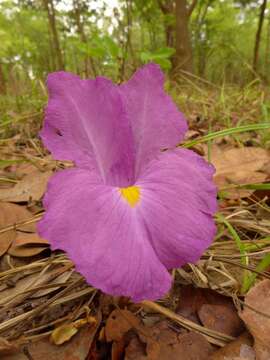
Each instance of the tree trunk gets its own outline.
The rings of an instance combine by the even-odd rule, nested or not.
[[[264,0],[260,8],[260,12],[258,26],[255,39],[254,53],[253,62],[253,69],[256,73],[257,71],[259,59],[259,52],[262,29],[265,15],[265,12],[267,4],[267,0]]]
[[[1,62],[0,65],[0,93],[1,95],[5,95],[6,93],[6,77],[5,79],[3,68]]]
[[[73,6],[76,24],[78,33],[82,42],[87,45],[87,38],[85,34],[83,23],[81,20],[80,13],[81,15],[81,10],[79,0],[73,0]],[[93,59],[88,56],[85,57],[84,63],[85,71],[85,75],[87,78],[91,75],[92,75],[96,76],[97,74],[95,66]]]
[[[123,51],[123,55],[120,62],[118,78],[119,83],[120,83],[124,80],[125,76],[126,68],[126,62],[128,51],[129,48],[132,57],[134,60],[133,49],[131,43],[131,38],[132,20],[132,16],[131,18],[132,12],[132,4],[131,0],[127,0],[125,1],[126,5],[126,18],[127,22],[125,27],[125,25],[123,25],[123,38],[124,38],[122,50]]]
[[[270,55],[269,57],[270,51],[270,16],[268,16],[267,31],[266,39],[265,56],[265,76],[268,82],[270,79],[269,69],[270,67]]]
[[[165,19],[164,24],[166,40],[166,46],[169,47],[174,47],[175,41],[175,28],[174,24],[172,24]],[[173,15],[174,11],[174,2],[173,0],[169,0],[164,3],[163,2],[162,0],[158,0],[158,3],[160,8],[162,12],[165,16],[172,15]]]
[[[192,51],[190,39],[188,26],[189,22],[189,11],[187,7],[187,0],[176,0],[175,9],[176,26],[175,27],[176,32],[175,39],[176,40],[175,47],[176,52],[173,61],[173,73],[177,73],[179,70],[183,70],[192,73],[193,69],[192,56]]]
[[[55,12],[53,1],[54,0],[43,0],[44,7],[47,13],[50,31],[52,35],[53,44],[56,58],[57,68],[56,70],[64,69],[64,63],[60,46],[59,38],[57,29],[56,25]]]
[[[202,77],[204,76],[206,65],[206,59],[207,55],[205,50],[206,50],[207,45],[206,44],[208,38],[207,33],[207,26],[206,28],[206,32],[203,38],[202,27],[205,23],[205,19],[211,2],[211,0],[207,0],[206,4],[201,3],[195,20],[196,27],[194,33],[194,47],[197,53],[197,67],[199,76]]]

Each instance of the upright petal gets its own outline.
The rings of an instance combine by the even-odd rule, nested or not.
[[[170,288],[171,280],[169,273],[159,260],[148,240],[148,235],[141,218],[138,214],[139,206],[131,207],[128,202],[117,188],[100,184],[94,174],[89,177],[89,171],[82,169],[71,169],[58,172],[50,181],[45,200],[46,214],[37,226],[42,236],[50,241],[52,248],[65,250],[76,266],[77,270],[84,275],[89,283],[108,294],[130,296],[133,300],[138,301],[144,299],[157,299],[166,293]]]
[[[100,176],[104,183],[121,186],[127,186],[134,181],[134,150],[132,133],[118,87],[105,78],[98,78],[94,80],[82,80],[77,76],[64,72],[57,72],[48,75],[49,102],[46,111],[45,123],[40,135],[45,145],[52,153],[55,158],[61,160],[73,160],[78,167],[98,169]]]
[[[148,232],[149,239],[159,259],[168,269],[181,266],[188,262],[194,263],[199,259],[203,252],[211,243],[215,234],[216,229],[213,218],[213,215],[217,209],[216,193],[216,189],[213,183],[212,178],[214,171],[213,167],[202,158],[192,151],[184,149],[178,149],[174,151],[168,151],[161,154],[159,158],[151,162],[145,172],[137,182],[137,186],[141,189],[141,205],[138,210]]]
[[[136,156],[136,164],[135,169],[136,177],[142,171],[146,164],[158,154],[162,148],[173,148],[182,140],[187,129],[187,125],[182,113],[180,113],[171,99],[164,91],[164,78],[163,74],[158,66],[154,64],[149,64],[138,70],[128,82],[120,86],[120,89],[125,102],[128,114],[132,127],[134,137]]]

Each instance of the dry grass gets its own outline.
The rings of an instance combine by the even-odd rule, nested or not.
[[[97,299],[99,292],[87,285],[82,277],[74,271],[73,265],[64,254],[47,252],[37,257],[21,260],[5,255],[0,262],[0,336],[20,344],[36,340],[51,333],[56,325],[68,320],[73,321],[97,310]],[[239,245],[227,226],[217,217],[218,232],[215,241],[196,265],[190,264],[173,272],[175,287],[179,284],[192,284],[197,287],[210,288],[233,298],[237,307],[241,308],[243,279],[249,279],[250,287],[257,278],[270,278],[270,273],[267,268],[261,270],[259,265],[270,251],[270,211],[268,194],[258,191],[251,198],[226,202],[222,199],[219,215],[228,222],[240,238],[244,253],[239,250]],[[216,87],[210,84],[204,85],[197,79],[190,79],[188,85],[170,85],[171,92],[183,111],[190,120],[191,128],[197,132],[195,136],[204,135],[209,129],[218,129],[236,125],[264,121],[270,109],[270,93],[259,84],[250,84],[243,89],[232,87]],[[28,111],[25,115],[7,116],[6,121],[0,124],[0,149],[1,157],[0,164],[3,169],[7,166],[22,161],[32,162],[37,168],[49,165],[62,168],[71,165],[50,160],[35,135],[40,126],[41,113]],[[233,339],[227,335],[218,333],[196,324],[176,314],[170,307],[170,296],[158,304],[146,301],[141,305],[159,313],[186,328],[200,332],[211,342],[221,346]],[[263,131],[259,134],[246,134],[227,140],[237,144],[250,141],[254,144],[266,147],[270,146],[270,135]],[[20,181],[8,177],[2,172],[0,178],[0,185]],[[38,221],[42,215],[42,211],[33,216],[27,223]],[[2,233],[25,223],[20,223],[0,229]],[[256,278],[251,274],[256,274]]]

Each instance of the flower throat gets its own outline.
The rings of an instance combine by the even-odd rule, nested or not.
[[[128,203],[131,207],[135,207],[139,201],[140,199],[140,188],[137,186],[132,186],[124,188],[119,188],[119,190],[122,196]]]

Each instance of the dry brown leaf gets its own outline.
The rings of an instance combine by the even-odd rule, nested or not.
[[[14,230],[10,230],[6,232],[1,234],[0,235],[0,256],[1,256],[6,253],[13,241],[16,237],[16,231]],[[2,228],[2,222],[1,213],[0,216],[0,228]]]
[[[113,341],[120,341],[124,335],[126,333],[132,328],[138,328],[140,325],[140,321],[134,314],[127,310],[119,310],[117,309],[112,312],[107,320],[105,328],[105,335],[106,339],[108,342]]]
[[[159,360],[159,359],[170,360],[177,360],[180,358],[187,360],[208,360],[210,355],[212,351],[212,347],[202,335],[194,332],[186,332],[178,334],[174,331],[168,327],[168,323],[165,321],[163,321],[158,324],[152,326],[150,333],[156,342],[159,346],[158,351],[150,353],[149,350],[149,341],[146,336],[145,340],[147,341],[147,347],[148,359]],[[143,339],[141,334],[139,338]]]
[[[8,254],[18,257],[28,257],[33,256],[38,254],[47,248],[49,244],[48,241],[42,238],[36,233],[29,233],[17,232],[17,234],[15,240],[13,240],[12,244],[8,251]]]
[[[126,348],[125,353],[125,360],[147,360],[148,358],[147,354],[145,354],[145,345],[143,342],[142,343],[138,337],[133,337]]]
[[[8,251],[8,254],[18,258],[31,257],[37,255],[41,253],[47,249],[47,247],[41,246],[29,246],[13,247],[11,246]]]
[[[123,355],[125,351],[125,343],[124,338],[122,341],[114,342],[112,343],[111,352],[111,360],[121,360],[123,359]]]
[[[226,149],[222,150],[217,146],[213,146],[211,152],[211,161],[217,170],[214,179],[220,191],[225,188],[226,196],[232,199],[236,199],[240,197],[246,197],[251,195],[253,191],[252,190],[234,189],[226,189],[226,187],[233,185],[240,185],[252,183],[259,183],[263,182],[267,179],[268,175],[264,170],[265,166],[270,162],[270,152],[264,149],[256,147],[250,147]]]
[[[176,332],[168,328],[168,325],[163,325],[160,327],[159,325],[149,329],[148,330],[148,335],[145,336],[138,332],[138,337],[133,337],[125,351],[125,360],[177,360],[181,359],[190,360],[208,360],[213,350],[211,346],[203,336],[197,333],[191,332],[178,336]]]
[[[31,343],[24,348],[27,350],[23,350],[13,355],[2,356],[0,360],[26,360],[27,358],[37,360],[46,360],[50,359],[65,360],[85,360],[88,354],[100,322],[100,319],[95,326],[91,325],[87,325],[78,331],[78,333],[69,341],[60,346],[55,345],[49,342],[48,337],[38,341]],[[28,356],[25,355],[27,352]]]
[[[229,335],[235,337],[239,335],[244,329],[243,324],[237,313],[236,309],[230,306],[223,305],[217,304],[205,304],[201,306],[198,312],[199,317],[201,321],[204,326],[215,331]]]
[[[262,281],[255,286],[250,290],[246,296],[245,301],[246,305],[240,315],[244,321],[249,330],[253,336],[255,341],[254,347],[256,352],[256,360],[270,360],[270,280],[267,279]]]
[[[242,356],[244,354],[249,350],[250,353],[254,353],[252,346],[253,343],[251,335],[246,332],[233,341],[226,345],[222,348],[214,352],[211,356],[209,360],[223,360],[228,358],[229,359]]]
[[[36,233],[25,233],[18,231],[17,234],[16,238],[12,246],[21,247],[19,246],[36,245],[42,245],[46,246],[49,244],[48,241],[42,238]]]
[[[71,324],[65,324],[58,327],[52,332],[51,337],[51,341],[56,345],[60,345],[68,341],[78,332],[78,328],[75,327],[73,323],[69,323]]]
[[[10,189],[2,189],[0,192],[0,200],[4,201],[13,202],[26,202],[30,200],[40,200],[45,192],[48,180],[52,174],[52,171],[44,172],[37,171],[27,175],[12,188]]]
[[[238,315],[235,307],[231,299],[216,292],[210,289],[202,288],[196,288],[190,284],[185,286],[181,286],[179,297],[179,301],[177,305],[176,312],[188,319],[199,324],[203,323],[203,325],[217,331],[222,332],[236,336],[242,331],[242,323]]]
[[[2,337],[0,337],[0,355],[6,355],[14,353],[18,351],[18,349],[16,345],[10,342],[6,339]]]
[[[1,202],[0,200],[0,229],[4,229],[5,227],[12,226],[18,223],[26,221],[32,218],[32,215],[25,207],[9,203]],[[0,233],[0,256],[2,256],[9,248],[12,243],[16,237],[16,231],[13,229]],[[18,226],[21,230],[31,232],[35,231],[35,225],[33,224],[29,224]]]
[[[33,215],[30,211],[29,211],[23,206],[18,205],[10,203],[2,202],[0,200],[0,214],[3,214],[4,222],[3,228],[4,227],[5,227],[13,225],[24,222],[31,219]],[[28,224],[20,225],[16,226],[17,229],[21,231],[30,232],[34,232],[36,231],[36,227],[34,223],[30,223]]]
[[[213,350],[211,346],[207,341],[201,334],[193,332],[188,333],[180,336],[179,339],[178,352],[178,356],[174,356],[172,351],[171,356],[166,357],[169,360],[174,360],[172,359],[178,360],[180,356],[186,360],[209,360],[209,357]]]

